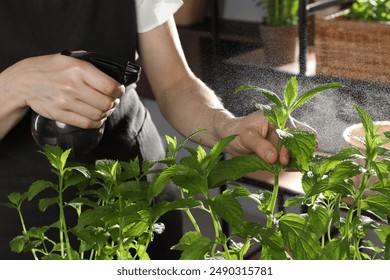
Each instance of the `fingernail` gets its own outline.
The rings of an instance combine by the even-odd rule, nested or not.
[[[287,165],[289,162],[289,156],[287,155],[283,155],[282,157],[283,163]]]
[[[265,160],[268,162],[272,163],[274,160],[274,155],[273,151],[269,150],[267,150],[265,154]]]

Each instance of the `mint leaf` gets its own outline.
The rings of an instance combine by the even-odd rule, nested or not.
[[[242,85],[236,89],[235,92],[235,93],[246,90],[254,90],[261,93],[262,94],[270,101],[279,107],[283,107],[283,104],[281,100],[278,96],[278,95],[268,90],[260,88],[261,87],[255,86],[246,85]]]
[[[210,250],[213,243],[208,237],[203,236],[197,232],[187,232],[181,239],[179,243],[171,248],[174,250],[179,250],[183,251],[180,260],[203,260],[207,254]]]
[[[386,221],[387,219],[385,218],[390,217],[390,199],[387,197],[383,195],[371,195],[373,196],[369,196],[362,201],[361,204],[363,210],[366,210],[371,212]]]
[[[244,212],[241,205],[237,200],[237,199],[228,193],[224,194],[220,194],[216,196],[211,200],[207,201],[213,210],[223,219],[239,231],[241,231],[243,227],[244,216]]]
[[[317,94],[325,90],[330,89],[337,88],[341,86],[341,84],[337,82],[333,82],[335,83],[330,83],[323,85],[319,86],[309,90],[301,95],[294,103],[291,108],[293,110],[294,110],[299,107],[305,103]]]
[[[334,239],[333,239],[325,245],[323,249],[321,250],[320,257],[321,260],[348,260],[350,255],[349,248],[349,240],[344,237],[338,237]]]
[[[237,180],[245,175],[250,172],[254,172],[258,170],[263,170],[271,172],[273,170],[273,166],[265,162],[257,156],[237,156],[230,159],[217,162],[213,168],[210,171],[208,175],[208,182],[209,188],[215,188],[229,181]]]
[[[312,132],[296,130],[291,131],[287,132],[288,131],[276,130],[283,144],[290,153],[295,160],[299,167],[303,170],[307,171],[309,168],[309,164],[312,160],[315,149],[316,141],[315,136]]]
[[[317,236],[308,229],[307,222],[302,216],[295,214],[289,213],[282,216],[279,220],[279,227],[282,234],[283,239],[293,255],[294,259],[305,260],[312,260],[317,258],[320,251],[320,247]]]
[[[44,190],[48,188],[53,188],[55,184],[49,181],[42,180],[38,180],[33,183],[32,184],[29,188],[27,194],[28,194],[28,198],[29,202],[31,200],[38,194]]]
[[[284,93],[284,97],[285,103],[287,108],[290,108],[295,100],[298,94],[298,87],[297,80],[295,76],[294,76],[292,77],[291,77],[286,86]]]

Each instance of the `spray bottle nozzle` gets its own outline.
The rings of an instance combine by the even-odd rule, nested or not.
[[[126,86],[133,83],[137,82],[139,79],[141,71],[141,67],[129,61],[114,57],[109,56],[94,52],[79,52],[73,53],[67,50],[63,50],[60,54],[69,56],[83,60],[91,63],[100,70],[108,75],[113,78],[121,84]]]

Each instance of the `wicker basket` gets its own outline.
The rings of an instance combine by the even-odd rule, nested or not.
[[[390,24],[385,23],[367,22],[351,20],[344,18],[341,13],[322,19],[316,19],[315,24],[316,31],[315,36],[316,68],[316,73],[321,75],[384,83],[390,83]]]
[[[175,21],[178,26],[189,26],[198,23],[202,22],[205,18],[206,14],[207,0],[184,0],[182,5],[178,11],[174,14]]]

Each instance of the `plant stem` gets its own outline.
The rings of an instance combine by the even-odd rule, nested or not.
[[[122,197],[119,197],[119,216],[120,214],[119,223],[119,235],[118,239],[119,245],[119,253],[118,258],[119,260],[123,260],[124,259],[123,252],[124,251],[123,244],[123,231],[122,233],[123,227],[123,219],[122,212],[123,208],[122,201]]]
[[[21,223],[24,236],[25,235],[29,240],[28,234],[27,236],[27,231],[24,220],[20,207],[17,208],[17,209]],[[33,255],[35,260],[38,260],[38,258],[36,254],[35,249],[31,249],[31,251]]]
[[[192,214],[190,210],[191,209],[186,208],[185,211],[186,214],[189,219],[194,227],[196,231],[197,232],[201,234],[201,231],[199,225],[198,225],[196,220]]]
[[[357,206],[357,217],[360,217],[361,213],[361,198],[366,188],[371,175],[369,172],[365,172],[363,175],[360,185],[351,205],[351,206],[347,214],[346,221],[346,225],[345,236],[351,244],[353,241],[353,233],[351,232],[350,225],[352,225],[353,215],[355,211],[355,207]],[[354,242],[355,251],[354,255],[354,259],[356,258],[361,259],[357,241]],[[371,164],[367,163],[366,166],[366,170],[369,170]]]
[[[201,234],[201,231],[199,226],[196,220],[192,214],[189,208],[186,208],[184,211],[194,227],[196,231],[197,232]],[[180,187],[179,189],[180,193],[182,199],[185,199],[185,196],[183,191]]]
[[[71,248],[69,240],[67,228],[65,215],[64,210],[63,194],[64,180],[64,170],[60,170],[59,177],[59,200],[60,220],[60,237],[61,251],[61,255],[64,259],[65,255],[64,248],[64,236],[65,238],[65,242],[68,254],[68,258],[71,260],[73,259],[72,256]]]
[[[269,203],[267,211],[270,214],[267,214],[267,225],[266,223],[267,228],[272,228],[272,224],[276,203],[279,190],[279,180],[280,170],[280,166],[279,162],[275,165],[274,180],[273,190],[270,203]]]
[[[210,216],[211,216],[214,228],[215,238],[216,241],[219,240],[219,234],[218,223],[219,225],[218,217],[216,217],[215,213],[210,208]],[[211,251],[211,256],[215,256],[215,252],[217,245],[218,242],[214,242],[214,244]]]

